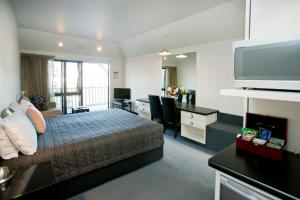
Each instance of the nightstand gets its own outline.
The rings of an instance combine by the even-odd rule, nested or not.
[[[45,162],[40,164],[34,165],[28,168],[20,168],[16,170],[14,175],[10,182],[6,183],[6,185],[1,185],[0,196],[0,200],[13,199],[35,199],[41,197],[43,191],[48,187],[55,183],[55,178],[51,162]]]

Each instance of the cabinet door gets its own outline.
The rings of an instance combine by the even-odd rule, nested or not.
[[[276,197],[259,189],[241,181],[230,176],[217,171],[216,178],[216,183],[215,200],[278,200],[280,199]]]

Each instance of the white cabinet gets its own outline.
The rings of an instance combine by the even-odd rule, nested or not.
[[[185,137],[203,144],[207,143],[206,142],[206,126],[213,123],[217,121],[217,114],[215,113],[207,115],[203,115],[185,111],[181,111],[181,136]]]
[[[246,183],[227,174],[223,173],[219,171],[216,171],[215,192],[215,200],[221,200],[234,199],[247,200],[251,199],[260,200],[280,200],[279,198],[272,195],[266,192]]]
[[[136,103],[138,114],[139,116],[147,119],[151,119],[150,107],[150,103],[148,103],[141,101],[136,101]]]

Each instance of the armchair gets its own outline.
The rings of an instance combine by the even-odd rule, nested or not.
[[[44,118],[48,118],[56,115],[62,115],[62,110],[58,108],[57,107],[55,102],[48,102],[46,103],[48,110],[44,111],[41,112]]]
[[[58,108],[57,107],[55,102],[46,102],[46,100],[41,96],[35,96],[30,98],[31,103],[39,110],[40,110],[44,118],[52,117],[53,116],[58,115],[62,115],[62,110]]]

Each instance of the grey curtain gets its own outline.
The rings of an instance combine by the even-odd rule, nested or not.
[[[177,87],[177,68],[175,67],[165,67],[166,73],[166,88],[171,87],[169,86],[173,86]]]
[[[49,77],[48,73],[49,69],[48,67],[51,62],[53,62],[54,58],[53,56],[36,55],[28,54],[21,54],[21,89],[26,92],[26,96],[31,97],[40,95],[44,97],[46,100],[50,100],[49,81]]]

